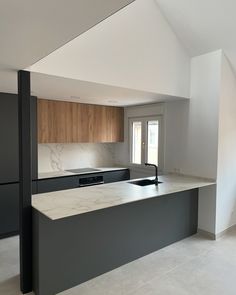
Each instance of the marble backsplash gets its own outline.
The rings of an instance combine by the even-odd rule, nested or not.
[[[114,166],[115,150],[115,143],[96,143],[98,144],[90,143],[82,143],[78,144],[38,144],[38,171],[39,173],[55,171],[59,171],[67,169],[79,168],[86,167],[105,167]]]

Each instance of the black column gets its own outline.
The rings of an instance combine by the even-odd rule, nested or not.
[[[20,276],[21,290],[24,294],[32,291],[32,219],[31,196],[32,195],[31,188],[31,134],[30,95],[30,72],[24,71],[18,71],[18,88],[19,110],[19,170],[20,192]]]

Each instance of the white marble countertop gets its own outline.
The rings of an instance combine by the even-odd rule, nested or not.
[[[59,171],[46,172],[40,173],[38,175],[38,179],[44,179],[53,178],[69,176],[78,175],[91,174],[105,172],[112,171],[116,171],[128,169],[129,168],[121,167],[99,167],[93,169],[97,169],[100,171],[83,172],[79,173],[75,173],[63,170]]]
[[[159,180],[163,182],[157,186],[153,185],[143,187],[129,183],[129,181],[124,181],[88,187],[72,189],[60,191],[41,194],[33,195],[32,200],[32,207],[37,210],[49,218],[55,220],[85,213],[97,210],[124,204],[154,197],[157,197],[169,194],[216,184],[214,181],[194,177],[171,175],[165,175],[163,176],[159,176]]]

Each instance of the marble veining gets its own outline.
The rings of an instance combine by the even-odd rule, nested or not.
[[[66,144],[38,144],[38,165],[39,173],[55,172],[62,171],[68,169],[88,167],[109,166],[114,166],[114,158],[115,143],[70,143]]]
[[[164,175],[159,178],[163,183],[159,184],[159,186],[152,185],[144,187],[131,184],[127,181],[113,183],[96,186],[59,191],[35,195],[32,198],[32,206],[50,219],[55,220],[71,216],[85,213],[97,210],[119,205],[132,202],[150,198],[157,197],[169,194],[196,188],[198,188],[216,184],[211,180],[206,180],[201,178],[173,175]]]
[[[53,170],[60,171],[62,170],[62,161],[61,159],[62,153],[64,149],[64,145],[56,144],[54,145],[56,146],[47,145],[48,150],[49,148],[50,154],[50,159],[51,165]]]

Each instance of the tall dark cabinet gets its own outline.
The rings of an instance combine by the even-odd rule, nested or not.
[[[14,94],[0,93],[0,238],[10,236],[18,233],[19,229],[19,159],[18,126],[18,96]],[[31,118],[32,140],[32,179],[37,179],[37,101],[36,97],[31,97],[32,106],[31,112],[32,116]]]

